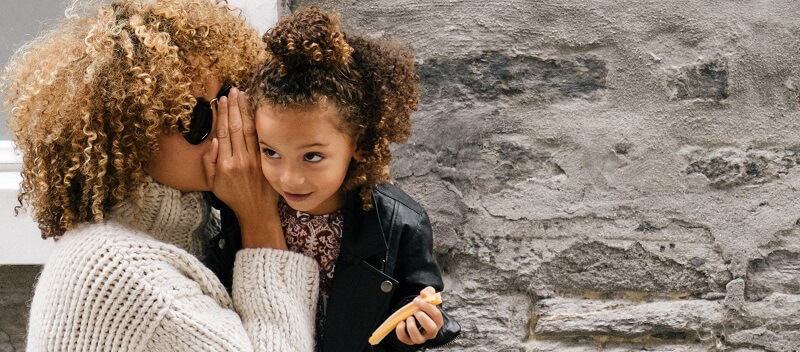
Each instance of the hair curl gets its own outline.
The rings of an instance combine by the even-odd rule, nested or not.
[[[5,69],[1,87],[5,94],[5,106],[16,146],[23,152],[23,176],[16,212],[27,207],[33,208],[32,218],[39,223],[43,238],[58,237],[78,223],[102,221],[108,209],[123,200],[136,197],[136,190],[146,179],[145,164],[157,149],[156,135],[177,131],[178,122],[189,123],[191,111],[197,100],[191,95],[191,86],[212,70],[224,82],[236,84],[263,59],[263,46],[254,30],[223,0],[115,0],[78,15],[76,9],[91,1],[80,4],[74,4],[65,20],[18,51]],[[190,57],[206,59],[212,66],[198,68],[189,61]]]
[[[392,181],[387,169],[391,158],[389,143],[405,141],[411,134],[411,114],[418,108],[419,78],[415,72],[413,55],[399,44],[346,34],[340,29],[338,13],[330,14],[316,7],[308,7],[280,20],[277,25],[264,35],[263,40],[266,45],[267,59],[245,84],[253,107],[266,104],[282,108],[302,108],[316,105],[324,100],[334,103],[342,117],[343,125],[352,136],[357,137],[357,148],[362,154],[363,160],[351,162],[343,186],[346,191],[359,190],[366,210],[371,207],[371,190],[376,184]]]

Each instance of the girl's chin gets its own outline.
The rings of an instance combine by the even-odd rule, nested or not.
[[[302,202],[294,202],[284,197],[288,206],[295,210],[312,215],[324,215],[332,212],[336,209],[328,211],[327,209],[321,209],[323,204],[316,203],[312,203],[308,201]]]
[[[315,208],[301,203],[295,203],[287,201],[287,204],[294,210],[313,215],[321,215],[314,212]]]

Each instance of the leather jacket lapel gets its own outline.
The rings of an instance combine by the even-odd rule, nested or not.
[[[358,194],[351,194],[346,203],[344,214],[344,223],[345,225],[340,252],[347,253],[359,258],[363,259],[383,253],[388,251],[386,236],[378,209],[374,203],[371,210],[367,211],[363,210]]]
[[[373,330],[380,322],[383,312],[387,310],[392,296],[398,285],[396,280],[382,272],[383,261],[388,250],[378,211],[376,207],[367,212],[363,211],[357,194],[348,197],[344,215],[344,226],[340,253],[335,269],[335,274],[328,301],[323,338],[324,351],[361,351],[367,346],[367,341]]]

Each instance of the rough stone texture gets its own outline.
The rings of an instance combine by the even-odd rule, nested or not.
[[[555,291],[589,291],[612,292],[622,291],[702,293],[711,291],[715,287],[709,287],[708,277],[702,271],[694,269],[703,259],[692,257],[688,266],[660,256],[647,250],[638,243],[633,244],[630,248],[622,249],[610,247],[598,242],[592,242],[571,247],[561,252],[557,259],[542,264],[535,274],[539,281],[551,283]]]
[[[728,97],[727,87],[728,83],[727,64],[723,61],[713,61],[704,63],[699,65],[684,67],[672,78],[670,84],[673,90],[672,98],[680,99],[697,99],[722,100]]]
[[[703,330],[703,325],[720,324],[724,318],[723,304],[719,301],[699,300],[687,300],[683,299],[670,301],[640,302],[632,300],[605,300],[569,299],[559,298],[557,299],[544,299],[538,303],[536,311],[541,315],[534,329],[535,333],[542,336],[606,335],[624,337],[652,336],[664,340],[686,340],[694,337],[692,332]]]
[[[608,71],[603,60],[579,58],[571,61],[563,60],[545,59],[533,56],[511,56],[498,52],[486,52],[474,57],[449,59],[431,59],[418,67],[420,79],[424,83],[422,96],[424,100],[435,101],[444,99],[467,101],[473,100],[482,101],[494,101],[503,97],[512,98],[524,97],[528,100],[554,101],[567,98],[584,97],[605,86],[605,78]],[[471,74],[464,75],[465,70]]]
[[[765,258],[758,258],[752,260],[749,267],[748,286],[748,297],[752,299],[760,299],[774,291],[785,292],[800,293],[800,253],[783,250],[778,250],[768,254]]]
[[[769,350],[780,351],[795,351],[800,350],[800,332],[794,331],[784,331],[776,332],[770,331],[764,328],[755,328],[757,329],[739,331],[728,336],[728,340],[732,343],[746,346],[763,347]]]
[[[392,37],[414,51],[424,90],[410,142],[395,147],[392,168],[397,183],[425,206],[434,222],[436,255],[446,274],[448,306],[461,321],[465,332],[451,350],[488,351],[707,351],[798,351],[797,320],[797,309],[786,307],[800,295],[800,175],[797,166],[800,141],[800,112],[797,100],[800,78],[800,3],[792,0],[728,1],[430,0],[379,0],[366,2],[334,0],[297,0],[284,2],[288,11],[310,3],[339,10],[347,27],[375,37]]]
[[[733,148],[722,148],[709,153],[705,152],[700,148],[684,148],[684,153],[689,162],[686,173],[691,174],[698,173],[703,175],[709,180],[712,187],[722,188],[743,185],[767,183],[773,181],[786,174],[800,161],[800,147],[796,146],[788,149],[777,149],[773,150],[753,149],[744,151]]]
[[[26,329],[28,318],[29,303],[33,295],[33,289],[36,278],[41,270],[41,266],[27,265],[23,266],[0,266],[0,352],[25,351]]]

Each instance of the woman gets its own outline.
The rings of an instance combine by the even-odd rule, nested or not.
[[[2,87],[16,144],[24,153],[20,205],[28,205],[45,238],[54,237],[57,244],[37,283],[31,310],[27,350],[268,351],[310,351],[313,347],[313,326],[318,284],[318,266],[312,258],[287,251],[276,212],[264,214],[258,205],[278,198],[259,174],[258,163],[246,147],[254,142],[253,122],[239,114],[239,102],[246,98],[233,87],[263,55],[257,36],[226,4],[200,0],[116,0],[106,5],[74,4],[65,21],[21,50],[6,69]],[[218,219],[211,212],[203,192],[210,190],[227,203],[241,220],[243,249],[236,254],[232,298],[212,272],[201,264],[207,239],[218,231]]]

